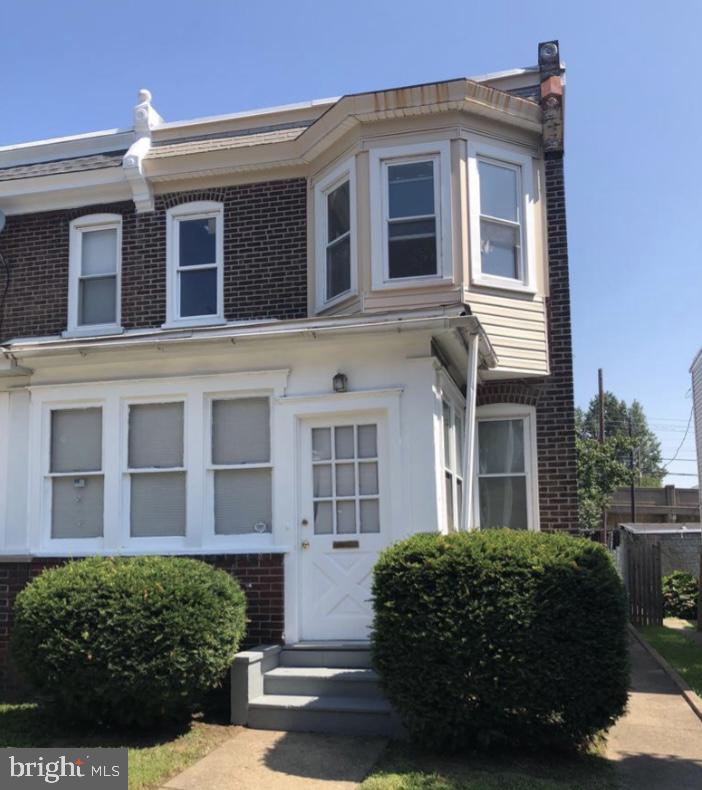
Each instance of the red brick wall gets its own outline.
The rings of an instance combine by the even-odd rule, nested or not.
[[[577,499],[571,323],[563,158],[562,152],[546,153],[545,169],[546,173],[547,236],[549,262],[549,297],[547,301],[547,312],[550,376],[539,380],[514,380],[485,383],[478,390],[478,405],[498,403],[516,403],[536,406],[540,513],[540,527],[544,531],[577,529]]]
[[[226,571],[239,581],[247,597],[247,614],[249,622],[243,647],[282,642],[284,623],[284,571],[282,554],[247,554],[243,555],[211,555],[194,557]],[[24,561],[0,562],[0,699],[7,700],[20,699],[29,693],[12,664],[9,647],[12,624],[12,611],[17,594],[25,587],[28,582],[46,569],[64,564],[66,559],[43,558]]]
[[[272,318],[283,319],[303,318],[307,315],[306,180],[298,178],[191,192],[175,193],[156,197],[155,212],[136,214],[132,201],[10,217],[0,239],[0,251],[13,269],[0,339],[60,334],[67,326],[68,288],[69,224],[72,219],[91,213],[117,213],[123,217],[122,277],[122,325],[128,329],[160,326],[166,319],[166,209],[172,206],[195,200],[216,200],[224,203],[224,301],[226,318],[232,320]]]

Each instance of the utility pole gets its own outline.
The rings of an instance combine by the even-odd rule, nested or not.
[[[635,460],[633,438],[633,430],[631,417],[629,415],[628,422],[628,429],[630,440],[630,452],[629,465],[631,472],[630,491],[631,509],[630,518],[632,524],[636,522],[636,501],[635,478]]]
[[[604,417],[604,397],[603,374],[602,368],[598,368],[598,408],[599,426],[598,439],[600,444],[604,443],[605,428]],[[602,522],[603,542],[606,548],[608,546],[607,514],[605,508],[602,509]]]

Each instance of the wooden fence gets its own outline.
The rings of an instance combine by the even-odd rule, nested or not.
[[[653,625],[662,625],[663,613],[662,581],[661,566],[661,552],[660,545],[656,542],[644,539],[630,541],[627,550],[626,573],[626,583],[629,601],[629,616],[631,623],[638,626]]]

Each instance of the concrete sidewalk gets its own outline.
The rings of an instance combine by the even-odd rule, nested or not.
[[[632,639],[630,649],[632,664],[632,686],[627,713],[609,733],[605,756],[616,762],[617,770],[624,787],[639,790],[700,790],[702,786],[702,723],[686,702],[673,682],[639,643]]]
[[[365,778],[379,757],[386,744],[385,739],[373,737],[358,737],[243,729],[239,733],[182,773],[169,781],[162,787],[168,790],[352,790]]]

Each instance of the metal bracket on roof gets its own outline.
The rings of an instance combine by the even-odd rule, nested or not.
[[[143,89],[139,91],[138,102],[134,108],[134,129],[136,138],[123,158],[122,167],[131,189],[137,213],[154,211],[154,200],[152,188],[144,172],[143,162],[151,146],[151,135],[152,129],[162,123],[163,119],[152,106],[151,102],[152,96],[149,90]]]

